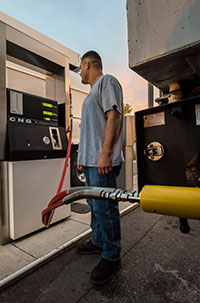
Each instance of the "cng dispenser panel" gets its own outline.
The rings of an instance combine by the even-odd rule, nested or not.
[[[6,156],[7,154],[7,160],[31,160],[36,159],[59,158],[65,157],[67,149],[67,140],[64,127],[59,127],[58,114],[58,106],[57,101],[33,95],[9,89],[7,89],[7,130],[8,140]]]
[[[137,155],[138,167],[138,185],[140,192],[144,185],[162,185],[199,187],[200,183],[200,97],[193,97],[185,100],[151,108],[146,110],[140,111],[135,114],[136,120]]]

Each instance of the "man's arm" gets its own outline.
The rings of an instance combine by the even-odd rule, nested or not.
[[[101,154],[99,158],[98,165],[98,171],[99,173],[104,175],[112,171],[112,157],[111,159],[112,151],[113,147],[117,138],[119,134],[121,118],[121,114],[116,110],[115,109],[111,110],[106,113],[107,117],[106,126],[105,139]]]

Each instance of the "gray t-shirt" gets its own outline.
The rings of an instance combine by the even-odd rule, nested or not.
[[[118,137],[114,145],[112,153],[112,166],[116,166],[121,164],[122,160],[123,136],[123,99],[122,90],[121,86],[116,78],[110,75],[103,75],[94,83],[88,95],[83,103],[82,110],[81,125],[80,142],[78,154],[78,160],[77,164],[90,167],[98,167],[98,161],[101,153],[105,138],[106,120],[106,112],[110,110],[115,109],[120,113],[122,117],[121,121],[120,132]]]

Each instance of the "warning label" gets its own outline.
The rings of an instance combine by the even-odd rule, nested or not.
[[[165,125],[165,112],[160,112],[158,113],[152,114],[143,116],[144,126],[144,128],[152,127],[157,126]]]

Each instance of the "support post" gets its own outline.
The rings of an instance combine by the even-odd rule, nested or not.
[[[8,242],[9,238],[9,227],[8,206],[8,179],[7,166],[7,162],[5,162],[5,157],[6,135],[7,112],[6,91],[6,27],[4,23],[0,22],[0,67],[1,74],[0,81],[0,143],[1,141],[0,148],[0,244],[4,244]]]
[[[153,101],[154,97],[154,90],[153,86],[149,81],[148,84],[148,108],[154,107],[153,106],[153,105],[154,99]]]

